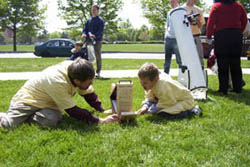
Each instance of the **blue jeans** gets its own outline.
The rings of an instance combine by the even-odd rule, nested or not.
[[[182,65],[179,51],[177,44],[177,42],[175,38],[168,38],[168,36],[165,40],[165,57],[164,72],[168,74],[170,69],[172,54],[175,54],[176,56],[176,61],[179,66],[180,69],[181,67],[181,63]]]

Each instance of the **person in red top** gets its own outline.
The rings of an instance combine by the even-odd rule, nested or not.
[[[243,6],[239,2],[235,2],[235,0],[216,0],[212,7],[209,16],[206,29],[206,35],[209,43],[211,43],[212,34],[213,36],[214,34],[215,54],[217,58],[219,79],[219,88],[218,92],[222,92],[223,94],[227,94],[228,90],[229,68],[232,76],[233,91],[237,93],[242,93],[242,72],[240,59],[242,47],[242,39],[243,35],[242,34],[247,24],[247,15],[245,10]]]

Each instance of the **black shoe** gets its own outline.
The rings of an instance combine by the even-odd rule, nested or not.
[[[219,89],[217,92],[220,93],[224,93],[222,94],[226,95],[229,93],[227,91]]]
[[[238,93],[242,93],[242,90],[233,90],[232,92]]]
[[[241,85],[241,87],[244,87],[246,84],[244,80],[242,80]]]

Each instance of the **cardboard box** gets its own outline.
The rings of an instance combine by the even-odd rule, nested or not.
[[[111,87],[111,93],[110,97],[112,106],[112,109],[113,113],[117,113],[119,116],[121,120],[135,119],[137,112],[133,112],[132,110],[133,96],[133,82],[130,80],[120,80],[119,82],[115,84],[113,83]]]

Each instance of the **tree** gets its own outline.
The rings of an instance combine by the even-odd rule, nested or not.
[[[38,35],[37,38],[38,42],[43,42],[48,40],[49,35],[47,30],[46,29],[42,30]]]
[[[149,21],[152,25],[152,27],[156,33],[163,34],[164,32],[167,13],[171,8],[169,4],[170,0],[140,0],[142,5],[144,15]],[[196,1],[196,4],[199,6],[204,6],[204,3],[200,3],[200,1]],[[181,4],[187,1],[185,0],[179,0],[180,4]]]
[[[4,33],[2,32],[0,32],[0,44],[5,44],[5,40]]]
[[[250,0],[239,0],[239,2],[243,5],[246,10],[247,14],[248,13],[250,12]]]
[[[59,11],[61,11],[60,15],[61,15],[63,19],[65,19],[68,25],[72,28],[78,28],[78,29],[82,28],[85,23],[87,20],[91,15],[91,8],[94,3],[100,5],[100,16],[104,19],[105,23],[105,33],[109,33],[116,32],[117,30],[117,24],[119,19],[118,16],[118,12],[121,8],[123,4],[121,0],[95,0],[97,1],[91,0],[58,0],[58,5]]]
[[[62,33],[58,32],[53,32],[49,34],[49,39],[58,38],[60,38],[62,35]]]
[[[46,7],[39,8],[39,2],[42,0],[21,0],[23,1],[17,0],[0,0],[0,2],[5,4],[5,8],[0,8],[0,22],[1,28],[3,31],[7,28],[13,31],[13,51],[16,51],[17,33],[20,30],[27,31],[25,32],[30,32],[37,31],[42,28],[42,24],[44,19],[43,15],[46,9]]]

